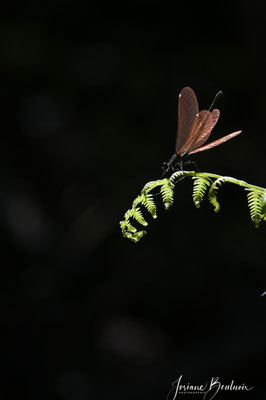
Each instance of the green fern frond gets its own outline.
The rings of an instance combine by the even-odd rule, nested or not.
[[[262,220],[265,221],[266,221],[266,190],[263,194],[262,192]]]
[[[254,223],[256,227],[259,227],[261,219],[266,217],[265,216],[265,210],[262,210],[265,208],[264,201],[264,194],[252,188],[246,188],[246,189],[249,193],[247,194],[248,204],[250,211],[251,218]]]
[[[153,196],[152,194],[148,193],[149,194],[143,193],[143,198],[142,203],[146,209],[147,209],[154,219],[157,218],[156,211],[157,211]]]
[[[169,184],[169,180],[167,180],[161,187],[161,189],[162,199],[166,210],[168,210],[170,207],[172,205],[174,196],[173,185]]]
[[[131,225],[132,224],[128,221],[130,220],[125,220],[127,221],[122,221],[120,222],[120,226],[122,230],[122,232],[126,233],[127,232],[133,233],[137,232],[137,229]]]
[[[122,231],[123,236],[137,243],[146,234],[146,230],[138,231],[131,223],[132,218],[142,225],[147,226],[148,224],[144,218],[141,211],[140,205],[144,206],[153,217],[156,218],[156,206],[153,194],[150,192],[157,187],[161,187],[160,190],[165,208],[169,209],[173,202],[175,185],[181,180],[186,177],[190,177],[195,180],[193,190],[193,201],[198,208],[209,186],[208,198],[217,213],[220,207],[217,198],[217,193],[222,184],[228,182],[244,188],[248,191],[247,195],[251,218],[257,228],[262,220],[266,221],[266,189],[261,187],[255,186],[247,183],[247,182],[230,177],[209,173],[203,173],[192,171],[175,171],[170,177],[147,183],[142,190],[140,195],[135,199],[130,210],[125,213],[124,220],[119,223]]]
[[[137,242],[148,232],[145,231],[140,231],[133,233],[130,232],[125,230],[124,232],[122,229],[122,233],[124,237],[131,240],[136,243]]]
[[[225,177],[220,177],[213,182],[209,190],[208,197],[210,202],[214,207],[214,211],[217,212],[219,211],[220,207],[220,205],[217,199],[217,193],[222,184],[226,182],[226,181]]]
[[[148,232],[144,231],[137,231],[137,230],[131,223],[129,219],[132,218],[136,217],[136,210],[130,209],[132,210],[128,210],[125,215],[125,219],[122,221],[120,223],[121,230],[124,237],[129,239],[135,242],[137,242]]]
[[[139,207],[135,209],[133,209],[132,218],[133,218],[139,223],[144,226],[147,226],[148,224],[144,218],[141,211]]]
[[[193,196],[193,201],[196,207],[199,208],[201,203],[202,202],[206,191],[211,182],[210,178],[200,177],[199,177],[196,176],[191,178],[194,179],[193,193],[192,198]]]
[[[124,221],[126,222],[132,217],[133,213],[133,208],[129,210],[125,213],[124,218],[126,219]],[[121,222],[122,224],[122,221]]]
[[[158,180],[154,181],[152,181],[148,182],[143,188],[141,192],[143,195],[144,193],[146,194],[155,188],[164,184],[168,182],[168,179],[166,178]]]
[[[169,183],[173,188],[177,182],[178,184],[178,181],[183,179],[184,177],[189,176],[189,172],[187,171],[180,170],[175,172],[170,176],[169,181]]]
[[[144,197],[142,193],[141,195],[137,196],[137,197],[134,201],[132,205],[132,209],[136,209],[138,204],[141,203],[142,203]]]
[[[136,243],[137,242],[145,235],[146,235],[147,232],[145,231],[139,231],[135,233],[130,235],[130,237],[129,237],[132,241]]]

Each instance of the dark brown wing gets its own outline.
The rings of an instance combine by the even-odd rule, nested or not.
[[[195,117],[199,112],[198,104],[196,96],[193,90],[189,86],[182,89],[179,95],[178,106],[178,125],[176,145],[176,153],[178,154],[180,150],[185,144],[191,132],[191,130]]]
[[[204,136],[205,132],[210,132],[213,126],[213,117],[211,112],[206,110],[202,110],[201,112],[197,114],[195,118],[188,138],[184,145],[181,148],[177,154],[181,156],[181,157],[188,153],[189,153],[192,148],[194,149],[194,143],[200,139],[203,134]]]
[[[214,124],[213,127],[214,128],[217,123],[220,116],[220,111],[217,109],[213,109],[212,113],[213,117]]]
[[[223,143],[224,143],[234,137],[240,134],[243,131],[236,131],[219,139],[212,142],[204,146],[198,148],[194,150],[189,152],[189,154],[192,154],[210,149]]]
[[[219,118],[220,114],[220,112],[218,109],[214,109],[211,114],[212,114],[212,118],[206,118],[206,123],[203,123],[201,128],[199,132],[196,136],[191,145],[189,149],[189,153],[194,150],[195,150],[200,147],[206,142],[210,135]]]

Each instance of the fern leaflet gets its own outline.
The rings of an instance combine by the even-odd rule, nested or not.
[[[173,203],[173,199],[174,195],[173,188],[171,184],[170,185],[168,179],[161,187],[161,189],[162,199],[166,210],[168,210],[172,204]]]
[[[148,224],[144,218],[141,211],[139,207],[133,210],[133,212],[132,217],[139,223],[144,226],[147,226]]]
[[[219,211],[220,207],[220,205],[217,199],[217,193],[222,184],[226,182],[226,180],[224,177],[220,177],[213,182],[209,190],[208,197],[210,202],[214,207],[214,211],[217,212]]]
[[[193,193],[192,198],[193,196],[193,201],[196,207],[199,208],[201,203],[202,202],[206,191],[208,186],[210,185],[211,181],[209,178],[201,177],[192,177],[192,179],[194,179]]]
[[[262,220],[265,221],[266,221],[266,192],[262,193]]]
[[[246,188],[246,189],[249,193],[247,194],[248,204],[250,211],[251,218],[254,223],[256,227],[259,227],[261,219],[266,217],[265,216],[265,211],[263,210],[265,207],[264,202],[264,198],[265,194],[253,189]]]
[[[154,219],[157,218],[156,211],[157,210],[156,207],[154,200],[153,195],[148,193],[149,194],[143,193],[143,198],[142,203],[146,209],[147,209]]]

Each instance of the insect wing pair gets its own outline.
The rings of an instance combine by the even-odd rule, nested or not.
[[[208,139],[220,116],[220,112],[218,109],[208,110],[203,110],[199,112],[198,102],[194,91],[189,87],[184,87],[179,95],[178,108],[178,124],[175,154],[168,163],[164,163],[164,169],[166,173],[170,169],[174,169],[174,164],[178,161],[182,160],[184,156],[193,154],[210,149],[223,143],[240,134],[243,131],[237,131],[225,136],[206,145],[203,145]],[[222,93],[220,91],[217,95]]]

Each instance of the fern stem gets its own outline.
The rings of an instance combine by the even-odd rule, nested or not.
[[[186,171],[187,172],[186,176],[198,176],[208,178],[213,178],[217,179],[222,178],[227,182],[243,187],[247,187],[248,188],[253,189],[259,192],[265,193],[266,189],[258,186],[252,185],[242,180],[239,180],[235,178],[227,176],[223,176],[216,174],[208,173],[204,172]]]

